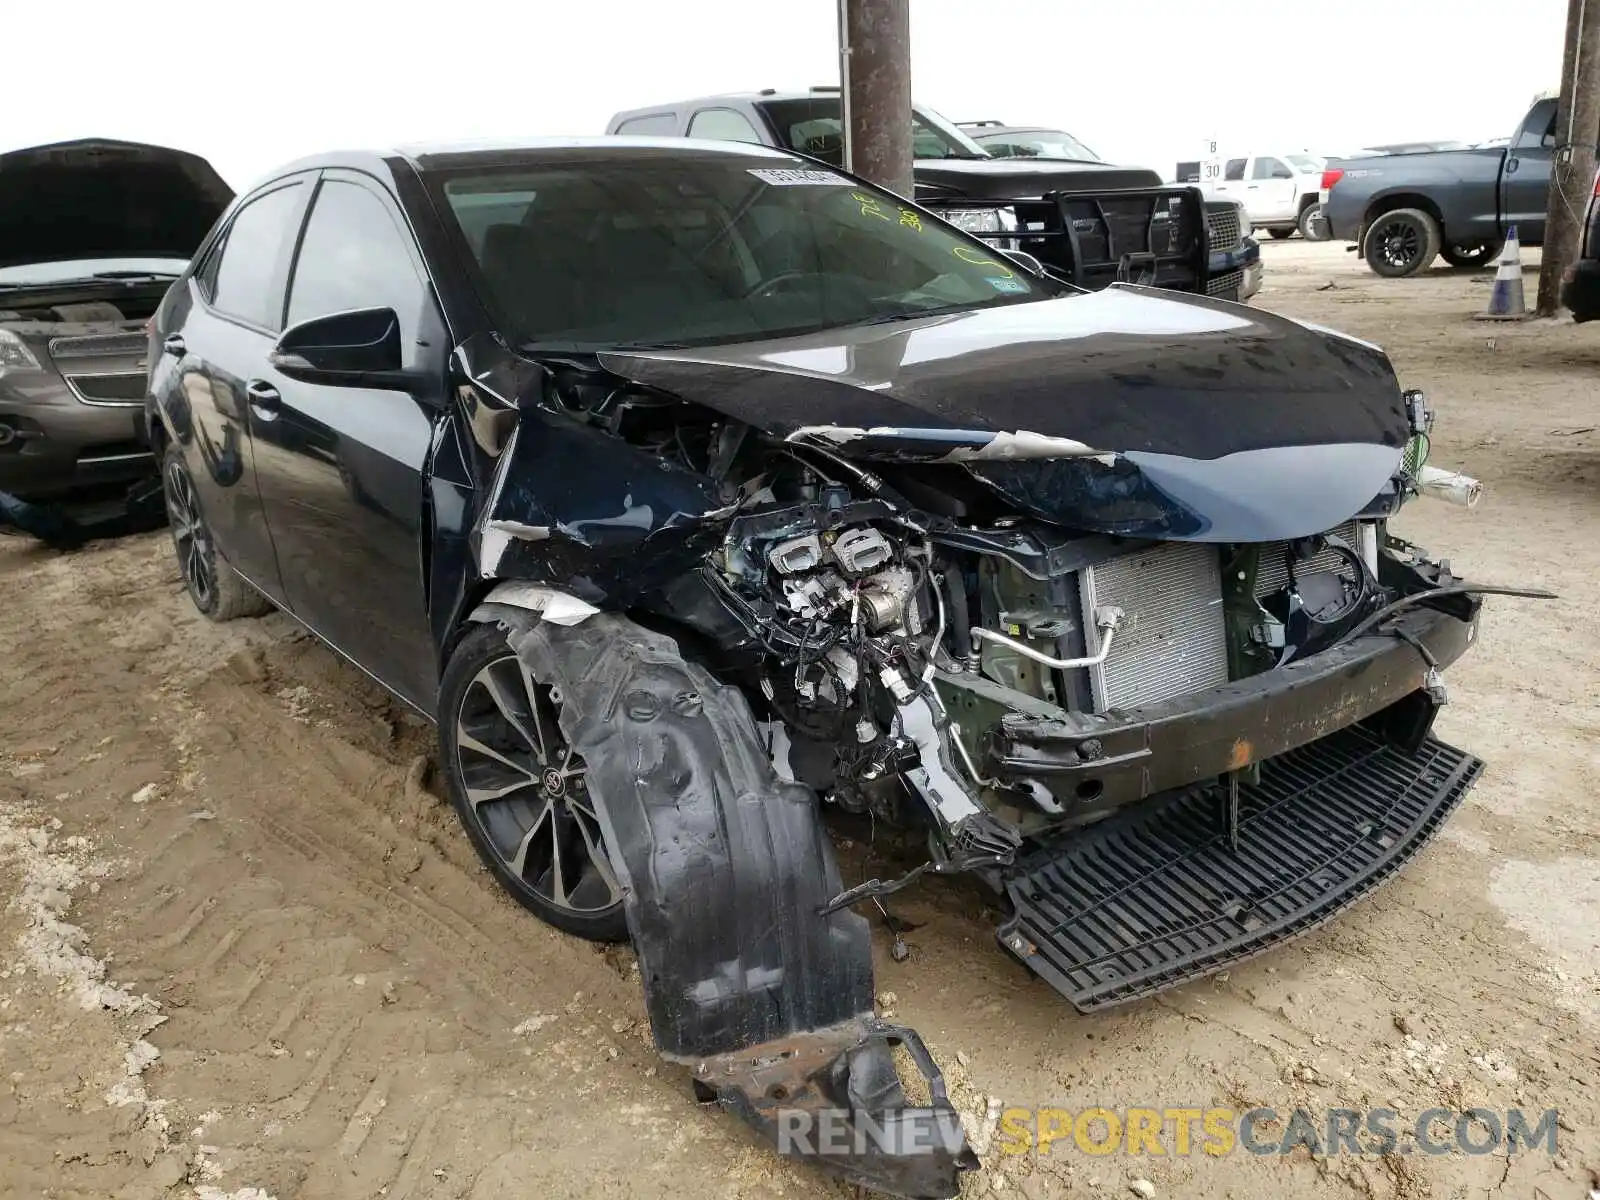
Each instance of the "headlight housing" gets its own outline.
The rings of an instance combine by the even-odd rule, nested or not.
[[[17,371],[37,371],[41,369],[38,361],[26,344],[16,334],[0,328],[0,376]]]
[[[972,209],[961,208],[937,210],[940,216],[952,225],[972,233],[1002,232],[1004,227],[1001,222],[1001,212],[997,209]]]
[[[972,208],[943,208],[930,204],[929,209],[948,223],[967,232],[977,234],[991,234],[1018,230],[1018,221],[1013,210],[1005,208],[982,209]],[[984,238],[997,249],[1017,249],[1015,239],[996,239]]]

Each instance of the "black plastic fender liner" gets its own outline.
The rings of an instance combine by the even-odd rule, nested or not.
[[[852,912],[817,913],[843,886],[813,791],[778,779],[742,693],[682,658],[673,639],[606,612],[566,626],[525,614],[505,618],[509,644],[536,680],[556,688],[562,732],[583,762],[641,966],[653,1036],[665,1059],[687,1065],[703,1089],[789,1151],[863,1184],[910,1197],[955,1196],[960,1171],[976,1167],[936,1067],[914,1034],[876,1023],[869,922]],[[796,1130],[793,1110],[818,1113],[865,1130],[954,1127],[954,1138],[859,1138],[843,1152],[818,1152],[807,1139],[778,1136]],[[929,1082],[933,1105],[909,1106],[890,1055],[893,1044],[906,1044]]]

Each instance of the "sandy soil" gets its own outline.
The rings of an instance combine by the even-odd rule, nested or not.
[[[211,627],[185,601],[165,539],[152,536],[60,557],[10,538],[0,543],[0,683],[6,726],[0,763],[0,1055],[0,1195],[8,1197],[401,1198],[563,1196],[806,1197],[847,1191],[754,1145],[733,1121],[694,1106],[683,1077],[655,1065],[632,961],[548,931],[499,895],[436,796],[428,731],[280,616]],[[970,1194],[1117,1196],[1143,1178],[1162,1196],[1572,1197],[1586,1194],[1600,1157],[1600,899],[1600,654],[1590,593],[1600,569],[1600,331],[1562,322],[1508,326],[1470,320],[1487,298],[1486,276],[1442,271],[1412,281],[1378,281],[1338,246],[1267,244],[1268,287],[1257,303],[1380,341],[1441,411],[1434,461],[1474,471],[1489,489],[1477,511],[1419,502],[1405,513],[1401,530],[1479,579],[1550,586],[1561,602],[1493,601],[1478,649],[1455,670],[1440,733],[1486,757],[1489,771],[1444,836],[1390,886],[1316,935],[1218,978],[1094,1019],[1082,1018],[1001,956],[968,893],[939,886],[911,893],[897,911],[916,923],[910,961],[895,964],[880,944],[879,985],[933,1044],[980,1141],[987,1098],[1018,1105],[1329,1106],[1560,1108],[1561,1153],[1487,1157],[1090,1158],[1061,1144],[1045,1158],[988,1156]]]

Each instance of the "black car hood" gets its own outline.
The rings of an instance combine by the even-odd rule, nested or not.
[[[1321,533],[1365,508],[1395,475],[1409,430],[1404,401],[1386,356],[1369,344],[1242,306],[1121,285],[1103,291],[906,321],[835,329],[804,336],[692,350],[605,353],[600,363],[616,375],[712,408],[776,436],[863,460],[960,463],[1027,513],[1071,527],[1123,535],[1206,541],[1268,541]]]
[[[150,257],[189,258],[232,199],[234,193],[204,158],[166,147],[103,139],[86,139],[18,150],[0,155],[0,267],[95,258]]]
[[[935,201],[940,198],[1003,199],[1034,199],[1051,193],[1133,189],[1160,186],[1162,181],[1156,172],[1143,168],[1070,160],[1004,159],[918,159],[913,166],[918,201]]]

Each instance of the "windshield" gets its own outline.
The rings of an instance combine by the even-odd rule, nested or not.
[[[1324,168],[1325,162],[1322,158],[1301,154],[1289,154],[1285,156],[1289,163],[1299,171],[1305,173],[1320,173]]]
[[[1100,162],[1099,156],[1084,144],[1063,131],[1011,131],[979,136],[978,141],[990,155],[999,158],[1035,158],[1067,159]]]
[[[431,177],[478,267],[481,282],[507,333],[528,347],[588,350],[610,347],[708,344],[795,334],[846,325],[1021,302],[1059,292],[975,239],[968,238],[890,195],[826,170],[784,159],[688,155],[642,161],[456,171]]]
[[[837,166],[842,165],[843,140],[840,102],[837,96],[822,95],[814,98],[762,102],[758,104],[774,127],[781,143],[787,148]],[[913,157],[919,159],[979,159],[988,157],[984,149],[953,125],[928,109],[917,106],[912,113]]]
[[[105,279],[155,277],[175,278],[182,273],[187,264],[186,260],[169,258],[100,258],[23,264],[0,268],[0,287],[48,286]]]

